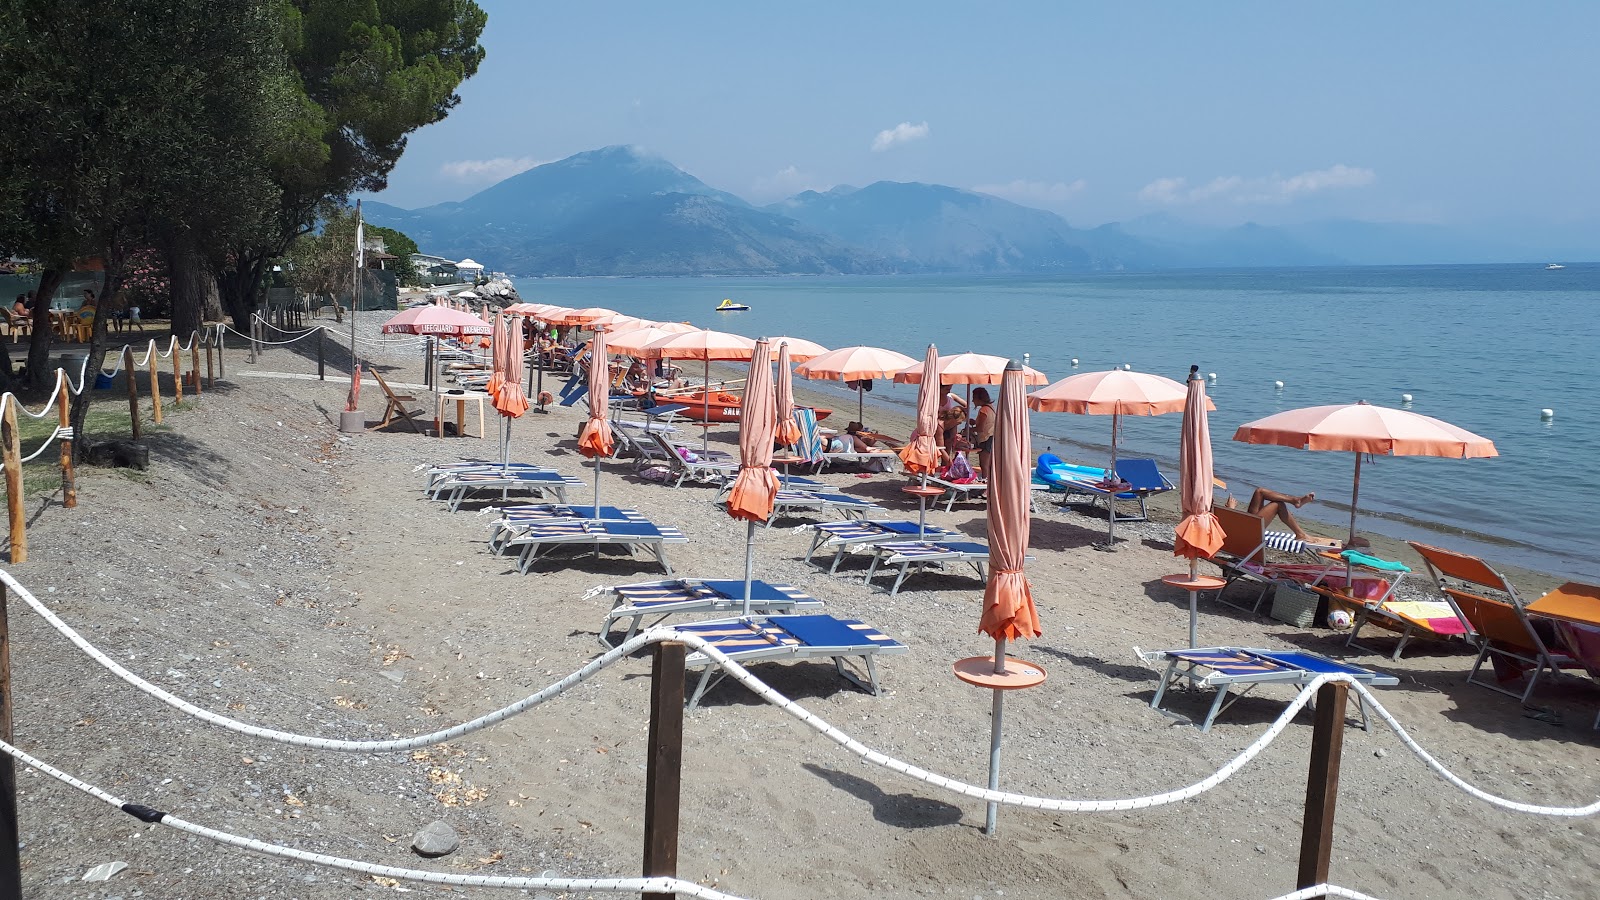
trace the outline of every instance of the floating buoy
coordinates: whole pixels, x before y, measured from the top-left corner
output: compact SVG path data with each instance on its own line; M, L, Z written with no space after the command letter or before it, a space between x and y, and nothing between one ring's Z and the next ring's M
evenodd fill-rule
M1540 414L1540 418L1547 421L1553 419L1554 415L1554 410L1551 408L1542 408Z
M1280 380L1274 382L1275 389L1281 391L1284 387L1284 382Z
M1402 402L1408 404L1413 401L1413 395L1409 393L1402 393L1401 398Z
M1217 380L1217 374L1213 372L1207 374L1207 379L1209 383L1215 384Z
M1127 364L1125 363L1123 367L1124 371L1131 371L1132 367L1131 364Z
M1079 364L1079 358L1071 358L1071 365L1076 368Z

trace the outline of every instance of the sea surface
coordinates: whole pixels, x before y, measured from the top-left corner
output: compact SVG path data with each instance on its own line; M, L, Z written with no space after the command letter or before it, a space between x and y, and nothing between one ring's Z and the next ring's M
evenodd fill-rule
M1354 455L1232 442L1236 426L1285 409L1365 400L1437 417L1492 439L1501 455L1490 460L1384 456L1362 466L1359 528L1481 553L1495 561L1594 581L1600 572L1600 264L1577 264L1551 271L1540 265L1435 266L1229 270L1059 276L516 279L523 300L579 307L603 306L650 318L678 320L753 336L788 334L834 348L862 344L891 348L919 360L931 341L945 354L969 351L1023 359L1052 378L1124 366L1182 381L1193 363L1217 378L1208 390L1217 407L1210 420L1217 473L1243 503L1256 484L1318 497L1302 514L1325 525L1313 530L1341 537L1347 528ZM1103 465L1109 454L1111 417L1032 413L1036 450L1050 449L1069 460ZM1181 414L1125 419L1118 455L1155 457L1168 472L1176 470ZM868 396L867 422L876 403L912 408L916 387L878 382ZM723 297L751 305L746 312L713 312ZM835 384L841 410L854 410L855 394Z

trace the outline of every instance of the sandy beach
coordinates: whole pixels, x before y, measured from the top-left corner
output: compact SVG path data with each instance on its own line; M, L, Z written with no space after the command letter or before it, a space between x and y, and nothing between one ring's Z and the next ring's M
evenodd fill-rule
M30 502L30 559L10 572L112 659L202 708L264 726L325 737L373 739L422 733L470 719L523 697L590 661L608 601L590 589L664 577L650 558L583 554L523 574L484 547L488 516L450 511L424 498L416 466L495 454L493 411L489 439L423 437L401 426L341 437L335 425L349 379L317 380L314 347L272 347L254 363L230 348L226 379L152 435L150 471L82 470L77 509ZM46 761L128 800L264 841L381 863L465 874L636 876L642 848L649 658L628 659L555 701L478 734L423 752L362 756L287 747L209 727L136 692L74 648L12 597L10 612L16 743ZM983 836L984 805L867 764L727 681L687 716L679 876L744 897L1134 898L1196 896L1276 897L1294 889L1312 714L1305 711L1263 755L1213 791L1179 804L1135 812L1072 815L1002 807L997 837ZM1028 569L1045 635L1014 650L1051 673L1045 685L1008 698L1002 788L1055 798L1108 799L1159 793L1204 779L1259 736L1293 692L1268 685L1228 709L1208 734L1149 708L1159 675L1133 652L1185 645L1188 597L1159 580L1187 566L1171 554L1175 499L1154 504L1151 522L1118 524L1119 551L1100 552L1105 513L1040 502ZM1519 815L1472 798L1435 776L1386 728L1347 730L1331 881L1381 898L1594 898L1596 821ZM990 696L954 679L950 663L992 649L977 629L983 583L961 572L913 577L895 598L863 584L859 560L834 577L801 559L811 538L798 516L757 534L757 577L792 584L827 603L827 613L866 620L911 648L879 664L885 695L873 698L840 679L827 661L757 665L759 677L875 750L978 785L986 779ZM1465 682L1473 657L1464 645L1417 644L1400 661L1344 647L1342 634L1282 624L1206 600L1201 603L1201 644L1309 649L1397 675L1381 700L1442 764L1482 789L1528 803L1578 807L1600 795L1599 688L1575 677L1540 685L1532 717L1513 699ZM27 897L333 898L396 892L497 896L508 892L399 883L251 854L136 820L32 771L18 773ZM602 463L601 500L685 531L691 542L668 549L679 576L739 577L745 529L721 511L709 486L674 488L638 480L629 459ZM513 459L543 463L592 483L594 466L575 451L583 406L527 415L513 424ZM914 518L896 476L838 472L821 479ZM456 853L430 862L410 852L412 834L439 819L462 835ZM987 527L982 503L929 512L929 522L982 539ZM396 353L373 357L392 384L420 381L417 358ZM1410 548L1375 539L1375 552L1418 568L1406 585L1420 597L1431 591ZM1212 695L1176 694L1166 705L1181 716L1202 715ZM91 866L118 859L129 867L104 885L78 881ZM1525 596L1536 597L1560 579L1508 571ZM910 421L868 409L868 425L903 437ZM370 381L360 396L368 421L380 418L384 397ZM717 427L711 443L731 449L737 433Z

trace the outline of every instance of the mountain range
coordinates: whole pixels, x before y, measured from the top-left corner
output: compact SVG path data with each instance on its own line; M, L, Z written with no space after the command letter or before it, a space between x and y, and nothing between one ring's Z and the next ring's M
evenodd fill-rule
M409 210L370 200L362 204L368 221L403 231L428 252L454 258L471 256L512 274L552 276L851 274L935 273L940 274L1057 273L1187 268L1486 262L1527 262L1595 258L1585 247L1600 248L1600 221L1562 233L1567 246L1535 245L1535 235L1524 233L1522 242L1436 226L1327 221L1294 226L1245 225L1229 228L1198 226L1160 214L1090 229L1075 228L1058 215L973 191L940 185L881 181L860 188L841 186L824 192L808 191L761 208L710 186L661 158L620 145L582 153L516 174L462 201Z

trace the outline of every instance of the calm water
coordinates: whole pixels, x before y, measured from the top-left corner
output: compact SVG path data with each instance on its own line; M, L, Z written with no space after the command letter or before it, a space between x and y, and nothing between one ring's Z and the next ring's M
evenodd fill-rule
M1363 467L1361 528L1483 552L1495 560L1591 579L1600 578L1600 404L1595 363L1600 343L1600 265L1574 265L1552 272L1537 266L1372 267L991 278L873 277L734 279L519 279L518 290L527 301L610 307L635 315L692 322L752 336L790 334L834 347L864 344L887 347L919 359L930 341L946 353L969 351L1021 358L1054 379L1124 365L1182 380L1192 363L1219 376L1209 391L1218 408L1211 420L1217 472L1244 499L1254 484L1319 495L1306 514L1330 523L1347 522L1353 455L1240 444L1229 440L1236 426L1281 410L1362 400L1395 407L1411 393L1411 408L1494 439L1501 456L1487 461L1385 457ZM1110 438L1110 417L1033 413L1036 443L1072 460L1103 463ZM1181 415L1127 420L1120 444L1128 454L1152 456L1175 469ZM913 406L916 387L878 383L868 402ZM746 313L711 312L724 296L752 305ZM1545 406L1556 410L1553 421L1540 421Z

